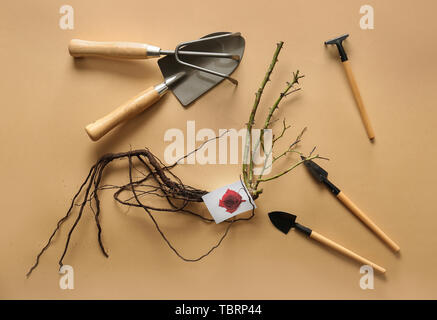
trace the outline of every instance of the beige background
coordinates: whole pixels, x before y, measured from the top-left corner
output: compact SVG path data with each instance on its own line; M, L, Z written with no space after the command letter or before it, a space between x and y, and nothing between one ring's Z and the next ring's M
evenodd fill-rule
M0 298L144 298L148 299L181 298L250 298L263 299L352 298L365 299L436 298L437 239L435 228L437 221L435 200L437 175L435 168L437 128L436 94L437 50L435 39L437 6L435 1L270 1L70 1L76 13L74 30L64 31L59 28L59 8L65 1L3 1L0 9L2 123L0 130L1 155ZM284 103L278 116L287 118L294 127L287 137L292 140L303 126L309 129L300 150L307 152L314 146L331 161L323 164L334 181L401 246L401 256L396 256L301 168L278 180L266 184L264 193L257 202L257 215L252 221L235 225L221 247L199 263L184 263L171 252L142 211L133 209L128 212L114 203L111 193L103 193L102 234L111 258L105 260L98 248L92 216L88 212L74 236L65 263L75 267L75 289L62 291L58 286L57 262L63 248L66 228L57 238L30 279L25 278L26 273L94 161L102 154L147 146L161 158L167 144L162 141L167 128L185 129L187 120L196 120L196 128L240 128L247 120L254 96L278 40L285 40L285 46L262 103L264 113L295 69L299 68L305 75L302 91ZM66 50L70 39L142 41L172 49L179 41L190 40L214 31L241 31L247 42L244 59L234 75L241 82L237 89L226 81L185 110L170 93L151 109L95 144L90 141L83 130L84 126L162 78L155 61L126 62L91 59L74 62ZM374 290L359 289L359 265L318 245L295 232L285 236L272 227L266 215L273 208L298 213L300 222L341 243L387 268L386 277L376 276ZM208 225L184 216L159 220L170 237L185 255L196 257L216 242L224 226ZM343 71L334 48L325 49L323 41L346 32L350 33L347 51L376 133L376 141L372 145L367 139ZM238 179L240 165L186 166L177 172L187 184L211 190ZM372 4L375 10L375 30L361 30L359 9L362 4ZM122 178L120 170L108 171L108 182Z

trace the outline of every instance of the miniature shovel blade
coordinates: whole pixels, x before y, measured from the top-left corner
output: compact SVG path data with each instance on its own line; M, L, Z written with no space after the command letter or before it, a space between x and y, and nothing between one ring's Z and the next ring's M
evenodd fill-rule
M273 211L268 214L271 221L274 226L278 229L286 235L293 226L294 228L296 217L295 215L280 211Z
M301 157L303 161L304 159L304 164L313 176L317 181L322 182L327 179L328 175L328 172L326 171L314 162L311 160L305 160L306 158L302 156Z

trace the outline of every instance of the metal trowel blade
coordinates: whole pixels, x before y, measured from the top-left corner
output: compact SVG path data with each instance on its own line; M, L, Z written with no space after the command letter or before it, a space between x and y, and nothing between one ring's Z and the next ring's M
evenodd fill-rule
M199 71L183 65L177 62L174 56L170 55L158 60L159 67L164 78L182 72L186 72L186 76L171 87L172 92L183 106L187 106L208 91L224 80L222 77ZM186 62L229 75L237 68L243 56L245 45L245 39L240 35L236 36L232 36L204 42L190 44L184 47L183 50L192 51L218 52L229 53L240 57L239 61L231 59L194 56L187 56L182 59ZM206 35L204 38L227 33L228 32L219 32Z

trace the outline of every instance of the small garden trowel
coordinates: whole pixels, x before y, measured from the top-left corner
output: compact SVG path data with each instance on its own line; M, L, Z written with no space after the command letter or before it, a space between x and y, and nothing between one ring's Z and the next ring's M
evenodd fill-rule
M369 265L370 266L379 272L383 274L386 272L386 269L359 255L335 242L314 231L309 228L302 225L296 222L296 217L295 215L280 211L273 211L268 214L271 221L274 226L279 230L285 234L287 234L292 227L309 237L339 252L344 255L357 261L365 265Z
M304 164L314 178L319 182L323 183L337 198L342 204L346 207L356 216L373 232L388 246L395 252L400 252L400 247L390 238L360 209L347 197L343 191L342 191L330 181L328 179L328 172L326 171L313 161L311 160L306 160L306 158L301 155L301 159L304 160Z

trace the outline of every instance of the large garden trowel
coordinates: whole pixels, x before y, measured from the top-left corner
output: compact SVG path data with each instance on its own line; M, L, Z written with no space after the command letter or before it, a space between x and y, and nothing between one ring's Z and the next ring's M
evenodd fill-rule
M238 81L230 76L238 66L243 56L245 45L245 40L239 33L223 32L209 34L197 40L181 43L172 51L164 51L157 47L144 44L124 42L95 42L73 39L69 47L70 54L75 57L94 56L127 59L156 57L162 55L167 55L157 61L165 81L147 89L114 110L102 118L86 126L86 132L93 141L97 141L107 133L121 123L136 116L158 101L163 94L170 90L183 106L187 106L219 83L226 79L237 85ZM142 50L142 55L138 52Z

